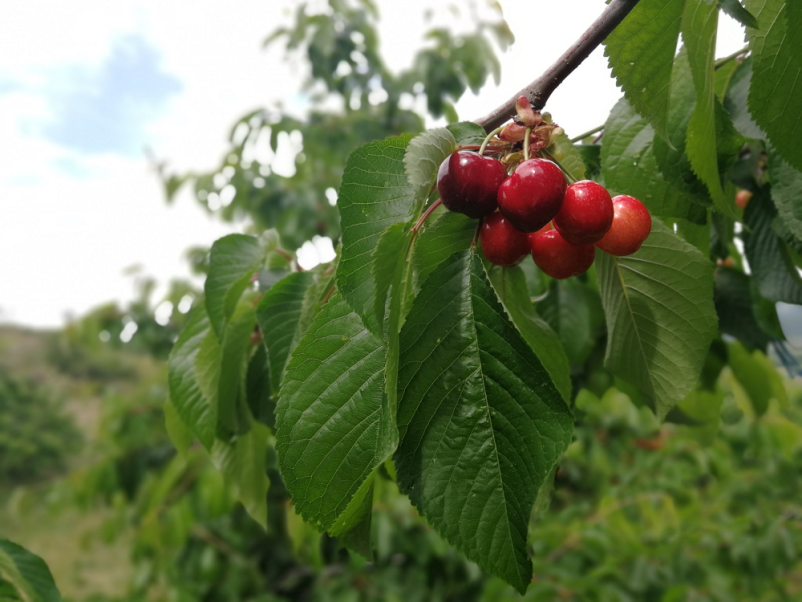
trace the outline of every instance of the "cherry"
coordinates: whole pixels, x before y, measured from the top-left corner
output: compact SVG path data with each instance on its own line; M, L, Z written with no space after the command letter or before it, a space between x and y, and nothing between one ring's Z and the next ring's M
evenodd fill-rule
M480 230L480 240L483 253L490 262L497 265L510 267L516 265L529 253L531 248L527 234L518 230L499 212L495 212L485 219Z
M498 205L501 212L516 228L524 232L534 232L548 223L560 209L566 190L565 178L557 165L545 159L533 158L520 163L511 176L505 180L498 191Z
M584 273L593 264L595 256L595 247L591 245L574 245L565 240L557 230L549 230L533 238L531 242L532 256L537 266L545 273L554 279L564 279Z
M612 199L614 211L614 217L610 229L596 245L609 254L619 256L630 255L638 250L651 231L651 216L645 206L636 198L626 195L620 195Z
M750 191L743 189L739 189L736 195L735 201L737 206L743 211L754 194Z
M496 159L473 152L462 150L453 153L443 161L438 171L437 186L441 198L446 208L453 212L462 213L474 219L483 218L494 212L497 206L497 193L500 185L507 177L506 168Z
M543 233L554 229L551 221L541 228L533 232L527 234L530 246L535 237Z
M568 187L561 207L554 219L555 228L567 242L577 245L588 245L598 242L610 228L613 220L613 206L611 197L604 187L592 181L584 180L574 183Z

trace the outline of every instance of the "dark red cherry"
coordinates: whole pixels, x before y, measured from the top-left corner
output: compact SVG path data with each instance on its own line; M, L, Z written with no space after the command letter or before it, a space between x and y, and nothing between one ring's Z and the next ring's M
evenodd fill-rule
M555 279L564 279L584 273L593 264L595 256L595 247L591 245L576 246L568 242L555 230L550 230L532 238L531 244L532 256L537 266L546 274Z
M565 179L559 168L552 162L544 159L534 158L520 163L513 173L498 189L498 208L510 222L518 229L525 232L534 232L548 223L560 209L566 189Z
M592 181L584 180L568 186L561 208L554 218L554 227L566 241L576 245L589 245L598 242L610 228L613 220L614 211L611 197L604 187Z
M626 195L621 195L613 198L614 216L611 228L596 245L607 253L618 256L629 255L637 251L649 235L651 230L651 216L645 206L636 198Z
M517 265L530 252L531 248L527 234L518 230L499 212L495 212L484 220L480 232L480 239L482 251L487 259L494 264L507 267Z
M494 212L497 206L497 193L500 185L507 177L506 168L496 159L473 152L464 150L452 153L440 166L437 179L437 187L444 205L451 211L461 213L476 219L485 217Z

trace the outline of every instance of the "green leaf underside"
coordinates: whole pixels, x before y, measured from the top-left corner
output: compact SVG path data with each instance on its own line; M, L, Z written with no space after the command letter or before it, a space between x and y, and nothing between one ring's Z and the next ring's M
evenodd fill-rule
M749 27L757 27L758 25L757 19L742 5L740 0L719 0L719 4L722 10L728 15L736 20L743 25Z
M250 418L247 408L246 388L245 387L250 345L250 337L254 330L256 319L254 309L250 303L245 302L239 305L226 328L220 349L217 394L214 398L218 407L218 430L228 434L240 434L246 432L250 425Z
M558 336L537 313L529 295L525 275L519 267L505 268L494 266L489 270L489 278L502 304L521 335L535 353L550 375L552 380L566 402L570 402L571 392L570 366L564 349Z
M9 583L16 589L20 599L26 602L61 602L62 598L56 586L51 573L45 562L39 557L7 539L0 539L0 581L5 581Z
M646 396L660 419L695 387L709 346L716 333L716 315L713 303L712 268L709 261L694 247L676 236L661 222L653 220L651 235L634 255L617 258L602 252L597 253L596 263L602 299L608 326L608 343L605 360L606 365L613 373L637 386Z
M376 319L381 325L379 334L383 337L385 333L385 318L390 291L398 275L397 272L403 268L404 260L409 243L409 237L411 226L406 223L400 222L389 227L380 237L374 255L373 269L376 294L374 301L374 312Z
M308 288L313 282L315 277L312 272L296 272L285 277L270 289L261 299L256 309L256 314L268 352L271 386L274 391L278 391L283 372L291 352L300 337L298 332L304 300Z
M165 421L165 426L170 439L180 456L184 458L188 450L194 439L194 435L188 428L180 417L171 401L168 397L164 405Z
M734 376L743 387L751 401L754 412L758 416L763 415L766 411L773 393L771 375L766 369L765 363L761 362L760 356L766 357L759 351L749 352L737 341L727 344L729 362Z
M381 340L369 331L339 294L335 293L324 306L291 356L279 396L276 419L277 450L282 473L297 510L306 520L328 531L346 510L369 475L386 457L384 441L394 428L393 417L387 411L384 395L385 348Z
M389 226L412 218L415 210L415 190L408 184L403 159L410 137L404 136L367 144L352 152L347 161L338 198L342 232L342 253L336 277L338 288L348 303L363 319L372 333L380 334L381 325L374 312L376 292L373 269L373 255L381 235Z
M581 283L574 279L568 279L559 281L554 280L550 283L547 296L538 303L537 310L553 331L557 334L568 359L571 364L581 364L585 362L595 343L595 338L593 314L590 302L589 290Z
M769 300L797 304L802 304L802 279L796 269L786 244L780 239L771 226L777 214L767 191L763 189L754 195L745 211L744 222L750 231L743 234L746 257L752 270L753 278L757 284L762 296Z
M330 535L339 539L341 543L360 554L368 560L372 560L373 554L371 540L371 529L374 485L375 471L361 485L347 507L337 518L335 522L329 530Z
M737 66L732 75L723 103L724 107L729 115L735 128L744 136L751 139L765 139L765 134L754 121L748 107L748 96L752 78L752 57L747 57Z
M694 172L706 186L717 209L732 218L737 218L734 202L726 197L723 190L719 173L716 130L716 99L714 85L714 73L715 43L718 20L718 11L716 5L702 0L687 0L682 21L683 39L688 50L688 58L696 92L696 104L688 123L685 149Z
M605 52L613 75L630 103L645 119L661 137L666 137L671 73L685 0L641 0L624 20L605 40Z
M273 397L273 390L270 384L270 374L268 354L265 345L261 344L257 347L248 364L246 379L246 391L247 403L253 418L272 429L275 423L274 414L275 401Z
M772 143L788 162L802 171L802 148L799 143L802 133L802 4L794 0L747 0L747 7L758 20L759 29L747 28L747 35L753 55L753 68L752 85L749 91L749 107L757 123L767 134Z
M771 338L764 332L756 315L750 284L750 277L742 272L731 268L717 267L714 273L714 299L721 332L736 338L751 348L765 349Z
M217 408L204 393L199 383L196 366L204 341L211 332L211 325L204 306L200 305L195 308L190 319L171 352L168 362L168 376L171 402L183 422L206 448L210 449L216 433L217 415Z
M688 58L687 48L683 46L675 61L672 73L671 98L668 116L668 142L656 134L654 138L654 154L658 167L668 184L694 202L708 207L712 205L712 200L706 187L693 171L690 161L685 152L688 126L696 101L696 92Z
M413 189L416 197L421 198L427 197L432 183L432 174L436 174L441 164L456 148L456 141L451 131L445 128L438 128L429 130L413 138L408 145L404 158L405 169L409 184Z
M265 529L267 525L267 493L270 482L266 472L266 455L270 433L267 427L259 423L253 423L249 431L233 438L229 441L215 440L210 454L213 462L220 472L224 475L226 482L234 491L251 517Z
M628 194L640 199L653 215L664 217L676 217L695 222L705 222L705 208L690 202L680 191L669 186L658 169L657 164L652 148L655 136L653 128L635 112L625 99L621 99L614 107L606 123L604 142L601 153L603 181L612 194Z
M769 175L772 183L771 196L780 218L783 224L798 240L802 240L802 173L791 166L777 153L773 146L769 146L767 150Z
M255 237L239 234L231 234L215 241L211 248L209 273L205 282L206 308L211 324L218 338L222 340L225 327L236 307L240 297L247 287L253 275L264 261L264 250Z
M492 289L480 261L473 251L467 250L449 257L424 283L402 329L398 419L401 441L395 457L399 486L443 537L489 573L500 576L523 593L531 579L532 568L526 552L527 524L537 492L570 440L573 416L538 359L512 325Z

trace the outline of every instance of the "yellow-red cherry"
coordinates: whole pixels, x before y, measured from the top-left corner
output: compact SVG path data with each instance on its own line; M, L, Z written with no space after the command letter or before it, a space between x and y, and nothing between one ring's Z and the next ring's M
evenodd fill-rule
M581 274L587 271L593 263L595 258L595 247L591 245L573 245L564 239L557 230L549 230L531 239L531 248L533 260L540 269L549 276L556 279L564 279Z
M546 225L560 209L566 190L565 178L558 166L549 160L534 158L521 162L511 176L504 181L498 191L498 207L502 214L518 229L524 232L534 232Z
M638 250L651 232L651 216L645 206L636 198L626 195L620 195L613 198L614 217L611 228L595 246L612 255L621 256L630 255Z
M516 229L498 210L485 219L480 230L480 241L482 250L486 258L493 264L508 267L516 265L522 261L531 250L527 234Z
M486 217L496 210L498 189L507 176L506 168L497 159L464 150L455 152L445 159L439 168L437 180L437 187L443 203L449 211L461 213L475 219Z
M600 240L611 227L614 211L611 197L607 190L598 183L584 179L568 186L561 208L554 218L554 227L566 241L576 245L591 245Z

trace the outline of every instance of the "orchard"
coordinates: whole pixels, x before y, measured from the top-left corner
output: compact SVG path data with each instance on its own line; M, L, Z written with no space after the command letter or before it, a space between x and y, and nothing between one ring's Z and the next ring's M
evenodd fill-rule
M255 231L217 239L201 263L206 283L168 359L167 431L181 459L201 450L224 478L225 494L237 499L258 527L248 522L221 548L218 535L202 538L216 553L246 541L232 566L257 553L269 596L304 591L299 564L287 559L306 547L328 580L330 558L359 558L359 572L343 586L366 600L391 599L368 579L420 556L427 595L442 572L458 585L430 599L480 599L466 584L481 570L483 600L541 599L656 600L789 600L800 594L799 468L802 464L802 411L786 390L802 370L790 350L778 310L797 311L802 298L802 2L789 0L609 0L591 26L540 76L483 117L460 121L452 103L469 88L477 94L498 65L483 35L494 30L503 49L510 32L496 22L460 39L437 29L408 72L394 78L380 61L364 3L330 2L327 19L299 10L294 26L273 33L290 50L305 49L311 68L310 84L342 97L343 116L313 111L307 121L259 110L244 116L232 129L231 148L214 174L163 175L168 195L190 183L201 206L221 190L214 175L225 172L237 194L220 214L251 216ZM600 45L622 95L602 125L572 137L560 126L560 105L549 102L553 93ZM268 131L271 148L298 130L305 146L294 177L280 178L246 157L246 146ZM715 58L717 31L722 12L744 26L747 45L727 57ZM335 241L335 259L304 270L297 253L306 240L325 235ZM392 508L399 494L415 515L414 544L402 554L390 528L407 529ZM429 114L447 124L424 131L422 116L401 107L400 97L423 88ZM164 533L179 533L176 557L187 558L192 520L181 514ZM145 550L169 521L150 511ZM184 470L171 464L173 482L147 489L166 498ZM367 102L370 86L381 80L388 98L375 106ZM186 513L204 503L182 490L176 495ZM532 29L555 27L546 4ZM408 574L392 572L393 585Z
M272 445L294 508L304 519L358 553L370 557L374 481L389 473L420 513L444 539L481 568L525 592L533 576L526 526L539 492L547 490L573 435L576 393L594 379L614 380L660 421L693 422L716 410L698 405L713 402L695 392L711 389L711 365L723 366L717 341L783 340L773 303L802 303L802 284L797 268L802 247L802 147L798 142L801 125L802 13L796 3L771 0L709 2L705 0L612 0L592 27L557 63L510 101L479 120L368 143L350 153L336 200L341 231L336 262L308 271L299 270L274 234L226 236L212 246L204 303L198 306L170 356L170 403L183 428L204 445L233 482L250 513L264 524L268 482L258 461ZM542 113L553 90L603 41L613 75L624 94L601 129L572 140L558 124L559 106ZM559 291L565 278L599 293L605 316L606 348L602 364L570 365L561 337L536 316L535 291ZM719 9L746 24L748 46L735 55L716 62L713 52ZM288 273L267 287L262 272L279 265ZM736 272L752 284L726 285ZM735 267L716 267L729 257Z

